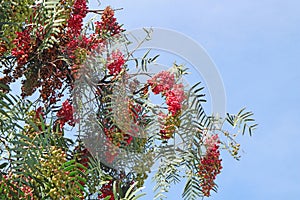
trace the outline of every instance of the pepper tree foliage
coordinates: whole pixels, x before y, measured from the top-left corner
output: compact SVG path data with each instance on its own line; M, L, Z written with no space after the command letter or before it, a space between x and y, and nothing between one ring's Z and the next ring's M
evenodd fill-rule
M210 195L211 190L216 191L215 179L222 169L220 150L225 148L238 160L239 145L235 140L236 134L231 134L222 126L226 123L234 127L233 133L251 133L255 126L252 113L242 110L236 115L228 114L220 125L220 120L206 114L202 106L204 101L200 82L189 89L181 81L187 71L184 66L175 64L170 69L154 74L147 71L147 64L154 62L158 56L149 58L147 53L141 58L134 57L134 53L127 50L128 41L123 28L117 21L110 6L99 10L89 10L86 0L0 0L0 7L0 123L0 149L1 153L0 164L0 199L124 199L133 200L145 195L139 192L154 163L159 161L159 166L153 178L156 183L155 190L157 200L164 198L170 186L183 180L187 181L182 195L184 199L195 199ZM89 12L94 13L96 17L84 27L83 20ZM154 104L150 96L161 97L162 104ZM21 84L21 94L16 94L15 88ZM66 137L68 132L76 132L73 137ZM173 145L178 139L181 145ZM147 80L139 79L142 74ZM94 103L89 105L91 99Z

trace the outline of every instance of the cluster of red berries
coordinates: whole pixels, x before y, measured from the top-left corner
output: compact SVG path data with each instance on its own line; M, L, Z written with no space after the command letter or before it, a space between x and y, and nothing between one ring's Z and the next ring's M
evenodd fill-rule
M95 32L100 35L105 36L113 36L122 32L123 31L124 31L118 23L116 18L114 16L114 10L109 7L110 6L106 7L102 14L101 18L101 22L95 22L96 30Z
M112 190L113 186L113 182L111 179L109 182L103 185L102 186L100 190L101 194L98 195L98 199L103 199L107 197L108 196L110 196L109 200L114 200L115 198L114 199L113 188Z
M83 23L83 19L87 14L87 9L88 9L86 0L76 0L73 5L72 15L71 16L68 21L68 26L69 30L68 31L72 33L74 36L78 36L80 34L82 27Z
M92 36L88 37L85 35L80 35L82 30L83 22L83 18L86 17L87 13L88 13L88 9L86 0L76 0L74 3L71 15L67 23L67 30L66 34L64 38L66 43L64 52L69 56L69 58L73 59L73 63L75 60L75 64L81 64L81 62L76 62L76 57L77 59L78 55L76 55L76 50L79 48L85 49L89 51L98 46L100 41L98 41L94 39L95 35L90 35Z
M122 67L125 63L124 57L122 53L119 51L115 51L113 52L112 52L110 57L108 57L107 62L108 62L107 67L108 71L109 69L109 74L112 75L117 75L121 72L122 68Z
M7 50L6 43L5 42L0 40L0 56L2 56L4 52L8 51Z
M73 87L74 80L79 77L78 70L86 59L89 54L98 47L107 44L106 40L115 35L123 31L114 16L114 11L108 6L102 14L102 21L96 22L95 33L89 34L82 33L83 19L88 14L87 0L76 0L74 1L63 1L59 2L60 6L67 8L65 13L68 18L64 25L59 27L60 31L56 33L55 37L58 38L57 42L46 48L42 48L42 52L37 50L44 44L45 37L48 33L44 28L44 24L34 25L40 21L33 21L37 18L35 16L27 20L24 26L24 30L20 32L16 32L16 38L12 43L16 46L12 50L12 55L17 59L17 65L3 70L2 73L5 76L0 78L0 82L4 84L8 84L15 81L20 78L25 77L22 81L22 92L21 97L31 96L38 89L45 104L54 104L60 99L63 93L62 89L65 84L71 90ZM119 54L115 54L109 64L110 73L115 74L121 71L121 66L125 63L124 58ZM0 43L2 54L4 50L3 42ZM37 15L39 12L33 12L33 15Z
M165 95L166 92L171 90L173 87L175 83L175 75L168 71L162 71L160 72L147 81L148 83L151 87L152 91L154 94L158 94L160 93L163 95Z
M174 116L181 110L182 102L183 102L185 98L183 86L182 84L175 84L171 90L166 93L166 104L168 105L168 109L172 114L172 116Z
M16 32L17 38L13 40L13 44L17 46L16 47L12 49L12 55L16 57L18 62L19 67L20 66L23 65L28 62L29 55L32 49L32 47L30 33L32 29L33 28L29 27L27 28L21 32Z
M221 163L222 159L220 159L219 142L218 135L212 135L214 136L209 136L206 140L205 144L206 148L206 156L202 157L200 162L198 174L200 177L201 181L200 185L204 196L210 196L210 191L216 186L214 182L216 178L216 176L220 173L222 168Z
M71 126L75 126L74 112L74 108L73 107L68 100L67 100L63 102L61 109L57 112L58 122L60 124L60 128L63 128L66 123L67 123Z
M175 75L168 71L161 71L153 77L152 78L148 80L148 83L151 87L153 93L156 94L162 93L161 94L166 97L166 104L168 105L168 109L172 114L174 116L181 110L181 106L183 101L185 98L184 92L182 84L176 84L175 81Z
M166 103L168 107L168 110L170 114L166 114L160 113L160 121L164 121L162 127L160 131L161 137L163 139L167 139L171 138L174 133L176 129L180 124L179 116L181 112L182 104L185 98L184 89L181 83L177 84L175 79L175 75L168 71L162 71L157 74L147 81L150 86L153 93L156 94L160 94L166 98Z
M42 119L40 118L44 118L44 114L43 109L41 106L37 108L35 112L35 119L39 121Z

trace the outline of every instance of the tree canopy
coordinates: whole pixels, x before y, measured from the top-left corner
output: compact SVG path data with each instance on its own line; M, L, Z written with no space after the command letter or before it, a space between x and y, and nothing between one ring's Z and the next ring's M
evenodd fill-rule
M227 150L234 158L239 159L239 144L235 141L238 134L251 133L256 126L252 117L253 113L242 109L237 115L227 114L226 118L220 119L206 113L203 108L204 97L202 84L198 83L188 88L182 81L188 70L185 66L174 63L167 69L154 74L148 70L148 65L156 61L159 55L149 56L149 51L141 57L136 57L134 53L127 48L130 42L126 36L125 29L116 19L114 9L110 7L89 10L87 0L0 0L0 152L0 199L112 199L134 200L144 195L141 191L154 163L159 163L153 178L156 183L154 190L157 199L165 199L171 185L182 181L186 182L182 198L191 200L201 197L209 197L217 188L215 181L216 177L222 170L221 150ZM89 12L95 15L90 21L83 22ZM229 126L233 127L232 133L226 130Z

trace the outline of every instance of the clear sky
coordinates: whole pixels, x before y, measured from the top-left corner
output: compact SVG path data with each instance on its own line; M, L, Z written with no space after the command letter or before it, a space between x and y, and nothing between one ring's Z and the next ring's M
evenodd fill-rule
M222 77L226 91L228 112L235 113L244 106L253 111L259 126L252 138L246 136L239 139L243 150L242 159L238 162L228 157L226 153L222 155L224 169L217 179L219 187L218 193L213 193L211 200L298 200L300 196L300 135L298 126L300 122L299 112L300 108L300 65L300 0L229 0L225 1L213 0L194 0L190 1L168 0L118 0L103 0L101 8L105 5L110 5L114 8L125 8L115 14L127 30L144 27L161 27L176 30L192 38L204 47L215 63ZM169 199L173 200L180 199L183 184L179 184L169 195ZM151 186L147 183L145 192L150 194L143 199L151 199ZM94 5L98 4L96 0L89 0Z

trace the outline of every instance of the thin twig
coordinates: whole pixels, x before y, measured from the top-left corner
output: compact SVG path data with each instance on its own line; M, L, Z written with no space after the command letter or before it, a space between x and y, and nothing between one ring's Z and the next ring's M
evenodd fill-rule
M104 12L104 9L100 9L96 10L87 10L87 12L96 13L96 14L100 14ZM118 9L113 9L113 11L116 11L123 10L123 8L116 8Z

